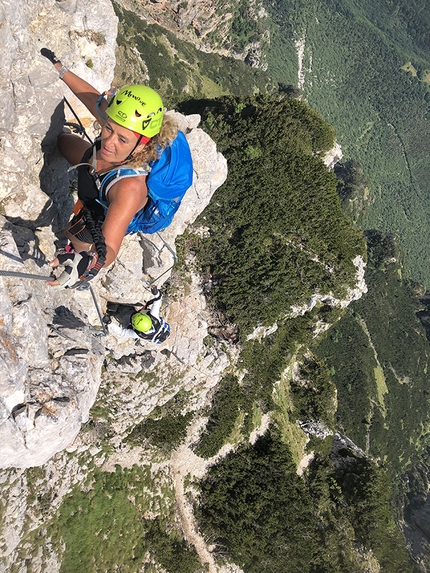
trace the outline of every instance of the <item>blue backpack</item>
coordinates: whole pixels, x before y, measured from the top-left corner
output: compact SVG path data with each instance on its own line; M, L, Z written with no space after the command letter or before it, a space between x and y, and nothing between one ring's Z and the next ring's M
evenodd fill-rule
M147 178L148 194L148 200L144 208L139 211L132 219L126 231L127 234L141 232L147 234L153 234L166 228L172 221L175 214L178 209L185 194L192 184L193 168L191 153L184 133L178 130L178 135L170 146L166 147L162 152L159 159L150 163L151 170ZM101 184L99 188L99 202L107 209L108 204L106 198L109 188L123 178L146 175L147 171L139 168L135 169L126 167L115 169L104 176L101 180Z

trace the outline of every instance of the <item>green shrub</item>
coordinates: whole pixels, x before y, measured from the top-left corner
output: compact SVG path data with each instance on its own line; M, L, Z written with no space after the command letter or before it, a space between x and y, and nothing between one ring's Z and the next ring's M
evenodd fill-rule
M227 438L231 433L234 427L239 411L239 407L241 400L241 392L238 383L237 377L230 375L226 375L220 382L217 387L216 391L212 400L210 416L204 432L195 448L195 453L200 456L206 458L214 456L224 444Z
M166 451L170 451L178 446L185 437L189 423L193 417L193 413L189 412L183 415L182 410L186 401L186 394L179 393L162 406L157 406L148 418L134 427L128 437L128 441L133 444L138 445L146 443L152 444Z

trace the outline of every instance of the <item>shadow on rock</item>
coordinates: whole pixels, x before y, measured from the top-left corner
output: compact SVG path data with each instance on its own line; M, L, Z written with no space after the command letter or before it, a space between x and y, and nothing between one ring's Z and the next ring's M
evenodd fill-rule
M64 306L60 306L55 309L55 314L52 321L54 325L59 326L66 328L73 329L80 329L86 327L87 325L85 322L73 314L74 313Z

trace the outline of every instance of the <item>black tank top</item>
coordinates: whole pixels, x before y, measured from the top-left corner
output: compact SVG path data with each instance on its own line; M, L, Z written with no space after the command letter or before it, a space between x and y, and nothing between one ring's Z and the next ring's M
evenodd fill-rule
M78 174L78 196L88 209L97 216L98 219L105 219L105 211L102 205L96 201L98 200L99 194L98 190L93 177L89 171L90 167L87 165L83 165L77 168ZM91 163L92 161L93 147L90 147L84 154L81 160L81 163ZM95 142L97 152L101 146L101 140Z

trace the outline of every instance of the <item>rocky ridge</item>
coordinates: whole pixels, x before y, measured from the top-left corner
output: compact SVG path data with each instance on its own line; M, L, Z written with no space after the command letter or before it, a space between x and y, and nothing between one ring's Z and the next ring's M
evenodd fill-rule
M231 47L231 26L237 11L237 3L217 0L190 0L186 2L175 0L119 0L119 4L125 8L137 14L150 23L156 23L170 31L183 40L190 42L200 50L206 52L214 52L224 56L242 60L248 65L266 70L267 64L263 49L270 41L270 34L267 28L259 38L249 42L241 51ZM268 16L260 0L251 0L247 8L247 17L256 22L265 22Z

